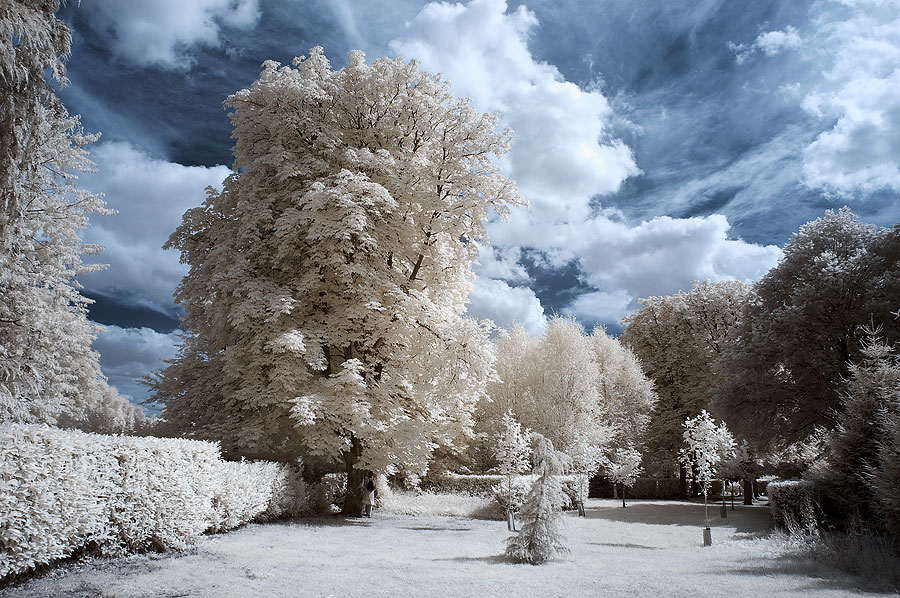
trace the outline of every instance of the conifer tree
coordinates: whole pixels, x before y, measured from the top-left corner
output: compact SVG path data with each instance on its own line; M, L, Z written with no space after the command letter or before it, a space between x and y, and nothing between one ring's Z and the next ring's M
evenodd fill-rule
M559 478L570 464L570 460L565 454L555 450L551 441L539 434L534 434L534 455L535 467L533 473L537 475L520 513L523 522L521 531L507 540L506 554L513 561L532 564L541 564L561 553L567 552L561 528L562 523L561 510L567 500Z

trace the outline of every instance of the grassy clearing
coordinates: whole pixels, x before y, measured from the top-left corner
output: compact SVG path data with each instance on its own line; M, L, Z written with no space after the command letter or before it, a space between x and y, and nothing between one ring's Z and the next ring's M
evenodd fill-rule
M866 595L855 587L853 579L815 570L780 537L772 535L769 511L765 506L739 507L723 519L713 510L713 547L702 547L703 505L689 502L635 501L624 509L614 500L589 500L586 519L566 513L566 532L571 553L544 566L514 565L502 558L508 532L505 522L429 515L413 516L378 510L372 519L311 518L283 524L251 525L231 533L204 538L191 553L165 556L141 555L118 561L87 561L4 591L7 598L32 598L57 595L120 598L155 596L183 596L221 598L251 596L392 596L655 596L700 598L725 596L806 597L844 597L849 594ZM475 501L436 496L400 495L393 508L421 513L473 508Z

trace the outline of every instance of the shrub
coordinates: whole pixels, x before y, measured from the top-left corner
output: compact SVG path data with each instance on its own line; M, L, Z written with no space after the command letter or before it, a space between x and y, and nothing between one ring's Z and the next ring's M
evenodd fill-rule
M222 462L217 444L188 440L99 435L38 425L0 424L0 537L0 579L69 556L82 547L93 546L108 554L148 548L152 540L176 548L184 548L206 531L222 531L256 520L301 513L308 505L307 493L296 465L259 462Z
M792 532L803 531L808 534L817 533L818 527L817 507L818 503L818 493L815 486L812 482L804 480L770 482L767 486L767 490L771 512L776 526L786 529Z

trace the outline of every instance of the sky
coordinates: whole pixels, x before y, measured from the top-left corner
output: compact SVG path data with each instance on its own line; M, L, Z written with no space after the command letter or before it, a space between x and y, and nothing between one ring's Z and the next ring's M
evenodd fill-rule
M85 294L96 300L90 316L109 328L95 343L105 373L122 393L141 401L148 393L135 380L163 366L177 351L179 315L172 293L187 270L176 251L161 249L186 210L203 202L207 186L220 187L232 164L230 123L221 102L229 95L252 84L266 59L286 63L320 44L336 69L352 49L362 49L370 61L383 56L417 59L425 71L442 73L455 95L469 97L480 111L499 113L501 125L513 128L516 140L501 163L530 205L489 226L490 245L482 248L468 308L470 314L508 327L517 321L537 334L552 314L576 317L588 330L599 323L615 333L621 316L638 307L638 298L687 290L695 279L755 281L776 264L792 231L827 211L849 205L861 220L884 226L900 223L900 0L668 0L550 0L429 3L406 0L83 0L66 5L61 14L74 32L68 86L59 92L70 113L79 114L86 130L103 134L91 151L98 172L82 175L81 186L103 194L116 215L94 217L82 237L107 249L95 258L110 268L80 278Z

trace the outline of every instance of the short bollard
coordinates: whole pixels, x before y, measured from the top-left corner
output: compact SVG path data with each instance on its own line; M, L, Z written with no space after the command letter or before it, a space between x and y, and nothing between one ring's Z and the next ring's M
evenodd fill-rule
M706 546L711 546L712 542L711 535L711 531L708 527L703 530L703 545Z

